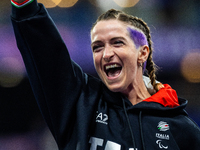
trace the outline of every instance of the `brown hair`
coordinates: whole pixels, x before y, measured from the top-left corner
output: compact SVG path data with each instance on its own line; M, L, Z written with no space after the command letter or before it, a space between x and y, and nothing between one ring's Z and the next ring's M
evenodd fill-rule
M145 35L147 39L149 48L149 55L147 61L146 68L143 69L147 69L149 77L151 81L151 83L156 91L160 90L159 89L157 84L156 83L156 77L155 73L157 69L155 63L153 62L152 55L153 51L151 38L150 31L150 30L146 23L141 19L137 17L130 15L127 14L121 11L113 9L111 9L109 10L98 17L97 21L93 24L92 29L93 29L96 24L100 21L105 20L115 19L126 23L129 25L133 26L138 29L142 31Z

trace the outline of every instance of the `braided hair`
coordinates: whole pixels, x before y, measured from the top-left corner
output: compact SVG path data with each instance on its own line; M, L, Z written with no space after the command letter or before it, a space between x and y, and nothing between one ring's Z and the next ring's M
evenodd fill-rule
M137 17L130 15L127 14L122 11L117 10L113 9L111 9L109 10L98 17L97 21L93 24L92 29L93 29L96 24L100 21L105 20L115 19L126 23L127 24L132 26L142 31L145 35L148 43L149 49L149 55L147 59L146 66L145 70L147 70L147 73L150 79L154 89L157 91L159 90L159 86L157 86L161 83L157 84L156 81L156 76L155 74L157 69L155 64L153 61L152 55L153 53L152 42L150 33L150 29L145 22L141 19Z

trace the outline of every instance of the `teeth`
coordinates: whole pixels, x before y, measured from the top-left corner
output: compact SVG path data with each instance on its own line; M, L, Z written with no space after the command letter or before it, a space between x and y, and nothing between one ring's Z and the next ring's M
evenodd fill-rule
M106 70L113 68L120 67L119 65L115 64L111 65L106 66Z

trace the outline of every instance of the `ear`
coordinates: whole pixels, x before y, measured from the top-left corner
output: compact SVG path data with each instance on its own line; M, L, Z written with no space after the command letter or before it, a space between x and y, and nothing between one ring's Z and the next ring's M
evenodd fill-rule
M140 47L139 51L138 62L140 63L144 63L147 59L149 55L149 47L146 45L144 45Z

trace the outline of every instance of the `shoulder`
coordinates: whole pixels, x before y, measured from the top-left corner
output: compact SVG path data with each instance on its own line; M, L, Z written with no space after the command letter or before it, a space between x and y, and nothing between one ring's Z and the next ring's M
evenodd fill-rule
M177 143L181 149L186 149L184 148L196 150L200 147L200 129L199 127L192 119L185 115L179 115L175 118L174 118L172 123L171 124L171 131Z

